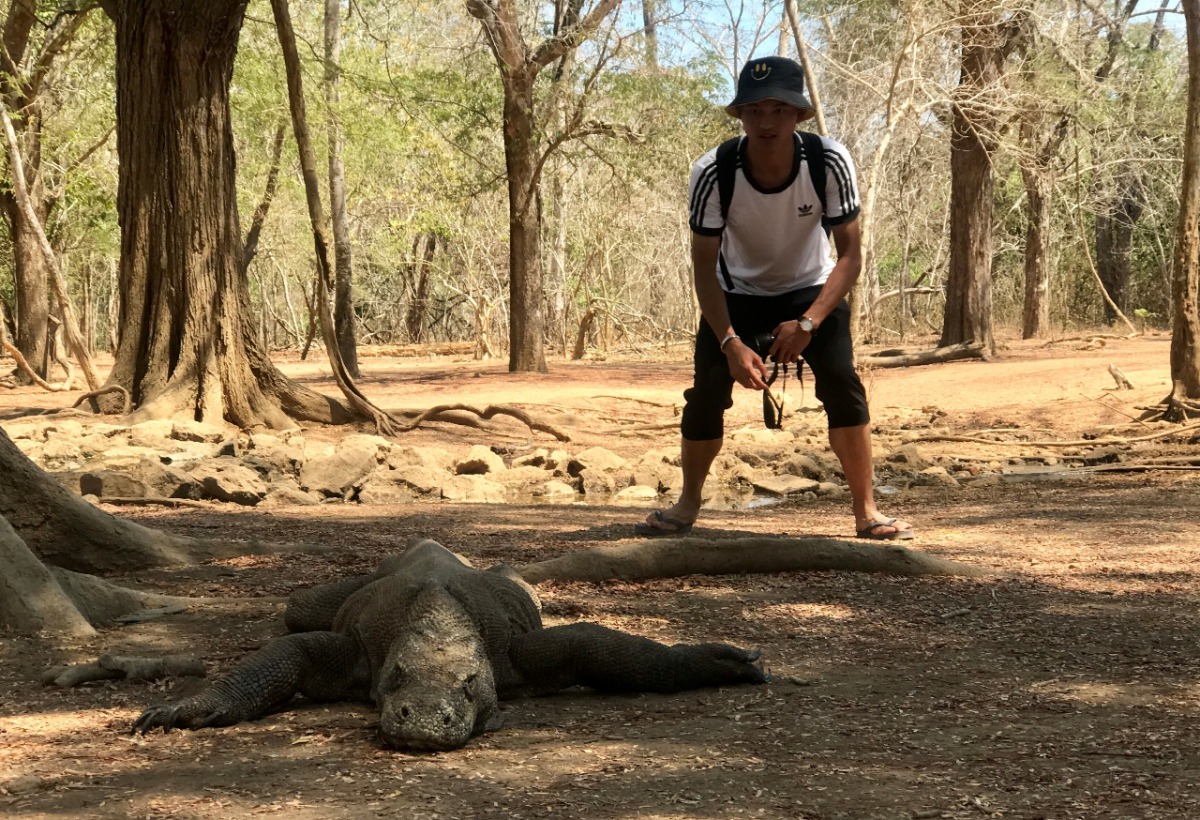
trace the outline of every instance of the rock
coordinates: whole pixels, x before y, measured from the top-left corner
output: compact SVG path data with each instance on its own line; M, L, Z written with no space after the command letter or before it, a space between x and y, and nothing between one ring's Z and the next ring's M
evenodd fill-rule
M547 471L539 467L525 465L527 466L515 466L494 474L489 474L489 478L503 484L512 493L530 493L547 480Z
M315 496L302 490L292 481L281 481L272 485L258 505L259 508L275 508L297 506L311 506L316 505L320 502Z
M363 484L357 495L357 500L364 504L409 503L415 499L418 491L409 483L401 479L398 474L392 471L378 470ZM440 484L435 488L440 495ZM422 491L427 493L432 490Z
M393 470L376 472L367 482L373 481L377 476L410 488L419 495L434 495L441 496L441 488L452 476L447 472L418 464L399 467Z
M15 442L21 440L28 440L42 442L46 441L46 434L43 428L36 424L16 422L5 422L4 427L5 433Z
M454 468L454 458L444 450L428 447L417 447L404 445L394 447L388 455L386 461L390 469L397 470L404 468L416 466L427 468L436 471L451 472Z
M507 498L507 492L505 487L480 475L454 475L442 486L442 497L448 500L469 503L503 503Z
M46 441L41 450L40 459L45 462L59 462L84 458L80 444L80 439L70 439L63 437L55 437Z
M752 483L756 489L776 495L783 496L795 495L806 492L815 492L820 486L818 482L814 480L791 475L781 475L757 479Z
M535 496L549 499L560 498L575 497L577 494L575 489L569 485L561 481L555 480L546 481L546 482L532 492Z
M173 430L175 422L169 419L153 419L129 426L125 433L125 438L131 445L162 449L164 441L169 439Z
M665 463L660 462L656 464L641 463L634 468L632 475L633 484L647 486L655 488L657 492L668 492L682 485L682 474L679 468Z
M618 492L616 496L616 500L630 502L654 501L658 498L659 492L656 487L640 484L636 484L625 488Z
M825 497L836 498L848 494L848 490L845 486L831 482L820 482L815 492L820 497Z
M394 447L393 443L384 437L372 434L353 434L341 439L338 448L352 447L369 449L374 448L379 461L383 462Z
M230 430L226 427L203 423L192 420L175 420L169 433L170 438L177 441L196 442L215 444L222 442L230 435Z
M102 497L145 498L154 496L145 483L122 472L100 469L86 471L79 478L79 490L82 495L91 495Z
M926 486L952 486L957 487L959 484L958 480L951 476L945 468L938 466L932 466L924 469L919 472L917 478L917 483Z
M346 497L352 490L358 490L379 465L379 449L373 442L349 441L327 457L308 461L301 467L299 481L302 489L328 496Z
M592 447L578 453L570 459L567 468L568 474L576 478L586 470L601 471L614 471L623 468L626 463L625 459L603 447Z
M595 496L611 495L620 489L612 473L596 469L589 468L581 471L578 475L579 486L584 495Z
M236 503L245 506L256 506L266 494L267 490L266 484L255 471L228 457L223 457L199 463L192 468L192 475L200 482L204 498Z
M540 448L531 453L513 458L510 465L514 468L525 467L530 467L543 468L547 465L549 452L545 448Z
M909 443L901 446L886 456L886 461L893 464L905 465L910 471L919 472L932 465L932 461L926 457L915 444Z
M773 430L762 428L743 428L727 434L727 439L732 442L751 443L767 445L792 442L794 438L792 433L784 430Z
M649 450L638 459L637 466L656 466L660 464L676 467L681 466L681 449L678 445L673 447L653 449Z
M459 475L484 475L503 472L507 468L502 458L490 449L482 445L473 445L467 455L456 463L454 471Z
M818 460L808 455L800 453L794 453L782 463L781 472L790 475L821 481L828 477L828 472Z
M76 439L84 436L84 429L81 423L72 419L59 419L50 422L42 427L42 435L47 442L54 438L62 437Z

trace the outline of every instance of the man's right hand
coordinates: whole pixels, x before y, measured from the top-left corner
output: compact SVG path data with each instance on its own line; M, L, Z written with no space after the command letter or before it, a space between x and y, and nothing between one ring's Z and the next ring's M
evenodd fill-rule
M732 339L725 346L724 351L728 361L730 373L736 382L745 388L757 390L763 390L767 389L766 379L768 374L766 365L761 357L739 339Z

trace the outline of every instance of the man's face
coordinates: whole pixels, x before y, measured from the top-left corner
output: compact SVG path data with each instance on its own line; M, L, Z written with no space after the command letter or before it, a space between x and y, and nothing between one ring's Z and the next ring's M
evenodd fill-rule
M768 141L789 138L801 119L802 111L792 105L773 99L769 99L742 106L737 110L747 136L752 139Z

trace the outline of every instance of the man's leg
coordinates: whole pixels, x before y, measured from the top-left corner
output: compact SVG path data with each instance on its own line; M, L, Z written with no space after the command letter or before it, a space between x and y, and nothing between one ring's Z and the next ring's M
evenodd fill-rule
M857 533L877 522L890 520L882 515L875 503L873 492L873 476L872 447L869 425L829 428L830 445L840 462L850 491ZM906 522L897 519L892 525L881 524L871 530L876 537L883 537L913 528Z
M666 510L653 512L647 517L646 526L658 530L672 531L683 525L691 524L697 519L702 502L702 491L712 464L722 447L723 438L696 441L682 438L681 461L683 484L681 494L676 503Z

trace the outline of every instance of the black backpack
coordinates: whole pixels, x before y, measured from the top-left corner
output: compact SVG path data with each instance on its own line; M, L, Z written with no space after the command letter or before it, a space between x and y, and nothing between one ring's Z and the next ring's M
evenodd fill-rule
M715 161L717 168L717 181L721 216L723 220L727 219L736 179L737 161L737 149L742 137L734 137L722 143L717 149ZM822 225L828 234L831 227L826 216L826 171L824 161L824 146L819 136L811 132L797 131L803 146L803 152L822 211Z

